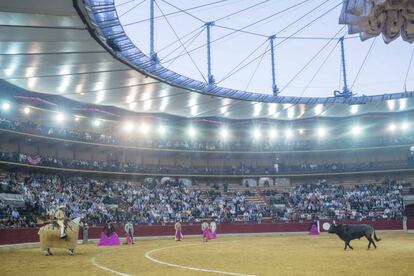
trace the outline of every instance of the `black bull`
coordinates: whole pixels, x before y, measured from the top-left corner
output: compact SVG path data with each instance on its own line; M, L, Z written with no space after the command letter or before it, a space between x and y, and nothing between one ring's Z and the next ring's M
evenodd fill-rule
M353 250L353 247L350 246L350 241L355 239L359 239L365 236L369 242L368 248L369 250L372 243L376 250L376 245L372 237L374 237L375 241L380 241L380 239L376 236L374 228L370 225L365 224L345 225L337 224L332 224L327 232L337 234L339 238L345 242L344 251L348 247Z

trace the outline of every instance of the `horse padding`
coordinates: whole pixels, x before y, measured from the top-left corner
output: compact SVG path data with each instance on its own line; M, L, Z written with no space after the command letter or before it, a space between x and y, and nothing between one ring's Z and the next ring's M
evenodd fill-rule
M60 232L59 227L53 224L49 224L44 226L40 228L38 233L40 238L40 245L41 249L54 248L58 248L75 249L77 245L77 241L79 233L79 225L72 222L68 222L66 232L67 237L63 239L60 238Z

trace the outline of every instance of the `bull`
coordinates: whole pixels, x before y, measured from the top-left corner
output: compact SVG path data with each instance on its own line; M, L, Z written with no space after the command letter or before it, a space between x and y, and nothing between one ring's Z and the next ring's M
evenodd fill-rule
M351 240L358 239L365 236L369 242L368 245L368 250L370 249L371 243L376 250L377 247L374 240L378 242L382 240L376 236L375 229L371 225L363 224L348 225L336 224L332 224L329 229L328 233L339 235L337 236L346 243L345 244L344 250L346 250L348 246L353 251L353 247L349 244Z

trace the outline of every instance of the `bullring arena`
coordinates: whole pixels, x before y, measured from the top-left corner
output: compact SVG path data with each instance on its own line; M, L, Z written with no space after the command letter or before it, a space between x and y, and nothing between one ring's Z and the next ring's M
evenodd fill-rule
M38 248L13 249L1 250L0 255L2 261L0 268L3 275L20 275L30 271L30 275L143 275L237 275L241 276L254 275L412 275L412 260L414 256L414 235L398 231L394 232L380 231L379 236L383 239L378 244L378 249L367 251L366 247L367 243L365 238L353 243L354 251L343 251L342 244L336 237L325 234L316 237L303 234L278 234L221 236L218 240L206 243L201 242L201 237L185 238L182 242L178 243L171 238L137 240L136 245L101 249L94 244L80 245L75 256L67 256L66 252L58 249L54 250L55 255L46 259Z
M414 0L30 0L0 0L0 275L62 275L177 276L217 275L250 276L333 275L414 276Z

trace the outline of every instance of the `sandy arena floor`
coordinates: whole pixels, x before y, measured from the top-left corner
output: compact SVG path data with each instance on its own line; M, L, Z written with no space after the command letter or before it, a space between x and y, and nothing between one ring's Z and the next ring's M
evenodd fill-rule
M297 235L223 236L214 241L206 243L201 242L201 238L188 238L181 242L176 242L172 239L148 240L138 240L135 245L112 248L106 248L98 247L94 244L80 245L75 256L67 256L65 251L57 249L53 250L54 256L47 257L43 256L39 248L4 250L0 250L0 275L155 275L166 275L170 276L181 275L233 275L237 276L264 275L373 275L377 276L381 275L404 276L414 275L414 234L398 233L377 233L383 240L377 243L379 249L367 251L368 242L364 239L352 241L353 251L344 251L342 242L336 236L325 234L319 236Z

